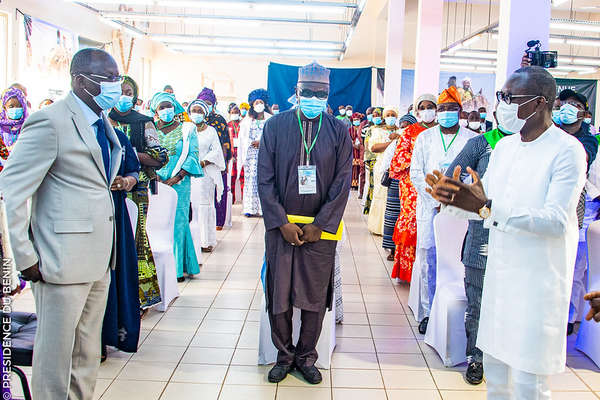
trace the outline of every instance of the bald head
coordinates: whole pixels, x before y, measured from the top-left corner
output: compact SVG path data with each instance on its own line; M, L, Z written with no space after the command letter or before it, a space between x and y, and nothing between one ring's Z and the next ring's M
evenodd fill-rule
M513 90L513 95L517 91L533 95L543 96L546 100L548 109L551 110L556 97L557 86L554 77L544 68L537 66L529 66L517 70L508 78L507 85L509 82Z

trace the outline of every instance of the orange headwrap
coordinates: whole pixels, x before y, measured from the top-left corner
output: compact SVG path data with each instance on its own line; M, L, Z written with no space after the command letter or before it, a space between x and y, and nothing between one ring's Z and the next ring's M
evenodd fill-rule
M438 105L444 103L458 103L462 108L462 104L460 95L456 87L452 86L449 88L444 90L440 95L438 99Z

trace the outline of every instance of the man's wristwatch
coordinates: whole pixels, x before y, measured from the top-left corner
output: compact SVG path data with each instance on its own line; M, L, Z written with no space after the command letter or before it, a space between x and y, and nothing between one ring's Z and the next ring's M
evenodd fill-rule
M490 199L488 200L487 200L483 207L478 211L479 216L483 219L487 219L491 214L491 210L492 200Z

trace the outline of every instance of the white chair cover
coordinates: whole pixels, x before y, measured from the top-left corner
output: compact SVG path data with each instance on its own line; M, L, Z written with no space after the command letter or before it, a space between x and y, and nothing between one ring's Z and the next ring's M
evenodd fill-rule
M126 197L125 201L133 233L134 239L136 235L136 230L138 218L138 208L136 203L132 200Z
M171 302L179 296L176 277L176 268L174 256L174 226L177 201L177 194L175 190L167 185L158 182L158 194L155 195L149 194L149 202L146 228L148 237L154 258L161 295L162 302L156 306L159 311L166 311Z
M421 290L421 265L422 267L420 251L417 250L411 274L411 282L409 290L408 305L413 314L415 321L420 322L424 319L425 316L422 307L420 306Z
M589 226L587 233L588 261L588 291L600 290L600 221L594 221ZM600 333L600 323L583 319L580 326L576 343L576 349L581 351L587 355L596 365L600 367ZM589 309L589 305L585 305L584 316Z
M216 214L214 197L215 195L215 185L212 179L207 176L199 178L192 178L191 183L191 195L192 219L190 222L190 229L195 250L199 263L203 264L201 247L215 246L217 244L216 233Z
M436 273L436 291L432 306L426 335L425 342L434 348L440 356L445 366L454 366L466 361L466 336L464 322L467 301L464 286L464 266L461 262L461 251L463 242L468 225L467 221L445 213L440 213L434 217L434 233L435 237L437 266Z
M323 322L322 329L316 349L319 355L315 366L322 369L330 369L332 354L336 345L335 340L335 301L333 301L332 310L326 312ZM261 306L261 310L259 340L259 346L258 365L272 364L276 362L278 352L273 343L271 337L271 330L269 318L266 309L266 299L263 291ZM300 309L294 308L293 315L293 343L296 344L299 338L300 329L301 323L300 319L301 313Z

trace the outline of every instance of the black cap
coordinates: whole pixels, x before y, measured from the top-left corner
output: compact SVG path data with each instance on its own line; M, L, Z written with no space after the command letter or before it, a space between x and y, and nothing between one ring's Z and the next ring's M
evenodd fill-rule
M583 104L586 111L588 110L588 104L587 97L579 93L578 93L571 89L565 89L559 93L559 100L564 101L568 99L569 98L573 98L577 100L579 102Z

